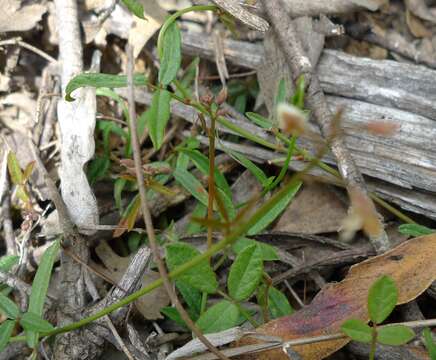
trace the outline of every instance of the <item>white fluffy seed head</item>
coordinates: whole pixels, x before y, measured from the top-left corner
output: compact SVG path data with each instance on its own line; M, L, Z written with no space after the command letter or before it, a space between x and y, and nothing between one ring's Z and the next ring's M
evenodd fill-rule
M308 115L303 111L295 106L285 103L279 103L277 107L277 116L279 128L283 131L288 134L297 135L297 136L302 134L308 130Z

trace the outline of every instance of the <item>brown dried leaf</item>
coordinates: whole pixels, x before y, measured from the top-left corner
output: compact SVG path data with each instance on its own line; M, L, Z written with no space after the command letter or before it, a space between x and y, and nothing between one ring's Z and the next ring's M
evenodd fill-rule
M47 5L40 1L36 1L32 4L27 4L23 1L17 0L0 0L0 7L2 10L2 21L0 21L0 33L14 31L26 31L31 29L39 22L43 15L47 10Z
M405 4L408 10L421 19L429 21L433 23L436 23L436 10L435 8L431 8L427 5L425 0L405 0Z
M419 18L413 15L410 11L406 11L406 22L410 31L414 36L419 38L426 37L430 37L432 36L432 32L425 26Z
M131 258L129 257L121 257L116 254L106 242L102 242L95 249L98 256L106 268L105 275L118 283L121 279L130 262ZM153 291L143 296L134 303L138 311L148 320L152 320L161 319L160 309L169 304L169 298L166 291L162 286ZM160 277L159 273L147 269L141 281L141 287L144 287L156 280Z
M299 338L333 334L339 332L341 324L349 318L356 318L365 321L369 319L366 304L368 291L373 282L382 275L387 275L393 278L398 288L399 295L397 304L404 304L416 298L436 279L436 264L434 260L436 252L436 235L429 235L410 240L383 254L367 260L352 267L345 279L340 282L327 285L315 298L311 304L290 316L277 319L262 326L257 329L259 333L271 336L279 336L286 341ZM341 339L293 347L304 359L311 360L322 359L344 346L350 340ZM287 360L286 355L279 349L247 356L244 359L263 360ZM256 341L248 338L240 341L237 345L245 345Z
M381 6L385 5L388 1L386 0L350 0L350 2L354 3L357 5L372 11L374 11L378 10Z
M334 232L338 231L342 221L347 214L346 205L325 185L317 183L311 183L307 182L284 212L274 229L276 231L293 232L307 234L317 234L321 233Z

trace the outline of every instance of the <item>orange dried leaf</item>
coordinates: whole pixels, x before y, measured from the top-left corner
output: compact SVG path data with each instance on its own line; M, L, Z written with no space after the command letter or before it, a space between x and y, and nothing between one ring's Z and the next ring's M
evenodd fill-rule
M390 121L388 121L374 120L367 123L365 127L365 130L370 133L374 135L385 136L391 136L395 134L399 129L400 125L394 122Z
M394 280L398 288L398 304L403 304L411 301L425 291L436 278L436 261L434 261L436 252L436 235L427 235L403 243L382 255L377 256L362 262L352 267L345 279L340 282L327 285L322 290L314 299L311 304L290 316L273 320L258 328L257 333L280 337L285 341L299 338L333 334L340 332L340 327L345 320L352 318L368 321L369 317L366 304L369 288L381 275L388 275ZM302 345L293 347L303 359L312 360L322 359L333 353L345 345L350 340L344 339ZM243 359L262 360L289 360L281 349L277 349L247 356ZM237 345L244 345L256 342L253 338L244 338Z

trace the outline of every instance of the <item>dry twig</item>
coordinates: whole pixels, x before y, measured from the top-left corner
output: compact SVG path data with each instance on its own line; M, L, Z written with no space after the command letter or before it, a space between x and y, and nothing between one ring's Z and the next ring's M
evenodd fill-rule
M313 70L312 65L302 46L301 40L299 39L295 29L293 21L283 11L283 5L282 1L263 1L263 5L266 13L271 21L273 29L282 47L293 75L293 80L296 81L300 76L304 76L307 88L306 102L319 126L324 137L331 140L331 149L337 160L339 170L346 184L348 194L352 198L357 192L362 200L371 207L371 211L376 215L376 210L371 200L368 195L364 179L349 152L343 139L333 127L333 117L321 88L317 77ZM390 248L389 240L382 224L381 218L377 213L375 222L379 222L369 234L370 240L377 252L383 252Z
M187 325L203 343L207 346L209 350L221 359L227 360L229 359L225 356L208 341L191 319L181 304L175 292L169 279L165 265L160 255L156 239L153 223L146 196L146 192L144 184L144 178L141 161L141 155L138 136L137 133L135 104L133 78L134 66L133 48L129 45L127 51L128 58L127 75L129 113L129 122L131 134L131 138L135 168L141 203L141 210L146 228L147 234L151 248L166 290L172 302Z

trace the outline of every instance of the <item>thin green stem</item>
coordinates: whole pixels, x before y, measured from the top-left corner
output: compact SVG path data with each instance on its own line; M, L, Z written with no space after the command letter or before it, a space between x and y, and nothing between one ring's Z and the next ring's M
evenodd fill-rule
M294 152L297 137L294 134L291 139L291 141L288 148L288 152L286 158L282 167L279 174L270 185L265 188L262 193L262 197L270 191L274 189L283 179L286 174L291 159Z
M195 5L193 6L179 10L169 17L167 19L163 25L159 33L157 42L157 46L159 57L161 57L163 52L163 37L169 26L178 18L184 14L189 12L196 11L216 11L220 9L214 5Z
M283 197L295 184L299 180L302 173L306 172L310 168L308 166L305 171L294 175L285 186L281 189L268 201L259 208L248 221L244 222L222 240L214 245L203 253L197 256L174 270L168 274L169 278L173 280L185 272L203 261L208 259L225 248L243 235L279 202ZM114 311L135 301L142 296L154 290L163 284L162 278L160 278L145 287L127 296L121 300L85 318L78 321L45 333L41 333L40 336L51 336L75 330L88 324ZM25 340L25 337L13 337L10 341L16 341Z
M215 135L216 115L211 110L210 119L211 119L210 126L208 130L209 140L209 165L208 188L208 207L207 218L210 223L213 219L213 207L215 195L215 176L214 178L215 171ZM209 249L212 245L213 237L213 228L209 222L207 233L207 246Z
M373 193L369 193L369 195L372 199L374 201L397 217L404 222L410 224L416 224L416 222L408 216L397 209L382 199L377 196Z
M253 134L246 130L239 127L228 120L225 117L221 116L217 118L218 122L227 128L233 131L239 135L247 139L264 146L271 149L276 150L283 151L283 149L279 146L275 144L273 144L266 140L258 136Z

